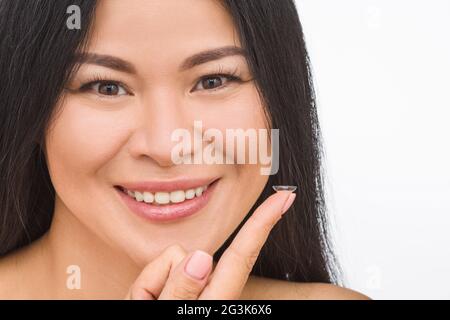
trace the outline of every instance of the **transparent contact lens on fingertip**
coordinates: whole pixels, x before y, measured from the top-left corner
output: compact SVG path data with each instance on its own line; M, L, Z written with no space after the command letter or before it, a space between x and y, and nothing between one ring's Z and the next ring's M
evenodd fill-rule
M280 191L287 191L294 192L297 188L297 186L285 185L275 185L271 187L277 192Z

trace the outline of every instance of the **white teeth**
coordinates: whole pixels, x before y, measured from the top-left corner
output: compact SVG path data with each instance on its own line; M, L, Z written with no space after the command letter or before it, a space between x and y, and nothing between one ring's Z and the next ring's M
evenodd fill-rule
M142 202L144 198L142 193L137 191L135 191L135 199L140 202Z
M170 193L170 201L174 203L176 203L183 202L185 199L185 192L181 190L177 190L179 191L174 191Z
M187 199L191 199L195 197L195 189L190 189L186 191L185 194L185 198Z
M159 204L166 204L170 202L170 194L167 192L156 192L155 195L155 202Z
M195 193L197 197L201 196L203 192L203 187L199 187L195 189Z
M178 190L170 192L158 192L154 193L146 191L145 192L126 190L125 191L129 196L135 198L136 201L150 203L162 204L175 203L179 203L191 199L195 197L200 197L207 188L208 185L204 186L186 190Z
M143 194L144 202L148 203L152 203L154 200L154 195L152 193L148 192L144 192Z

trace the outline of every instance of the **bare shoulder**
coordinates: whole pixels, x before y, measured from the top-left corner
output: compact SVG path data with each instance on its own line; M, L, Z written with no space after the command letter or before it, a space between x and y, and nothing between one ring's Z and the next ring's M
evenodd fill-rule
M278 300L280 299L293 300L371 300L368 296L353 290L335 285L326 283L304 283L288 281L252 276L250 276L242 293L240 299L245 300L261 299L262 300Z

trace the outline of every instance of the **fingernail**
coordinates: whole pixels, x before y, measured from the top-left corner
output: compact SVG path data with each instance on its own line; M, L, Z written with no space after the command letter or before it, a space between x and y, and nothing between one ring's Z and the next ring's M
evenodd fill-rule
M185 267L185 272L190 276L199 280L203 279L207 274L211 266L212 262L212 256L205 252L200 250L196 250L187 263Z
M293 203L295 199L296 195L297 194L293 193L291 194L290 194L284 205L282 209L282 214L283 214L290 208Z

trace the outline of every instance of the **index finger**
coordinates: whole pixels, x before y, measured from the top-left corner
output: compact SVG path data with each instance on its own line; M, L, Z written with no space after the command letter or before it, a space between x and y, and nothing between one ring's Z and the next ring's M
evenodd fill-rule
M240 230L231 244L222 255L213 273L210 281L198 299L235 299L239 298L260 251L273 227L280 219L282 215L292 204L295 198L295 194L290 191L279 191L269 197L259 206Z

